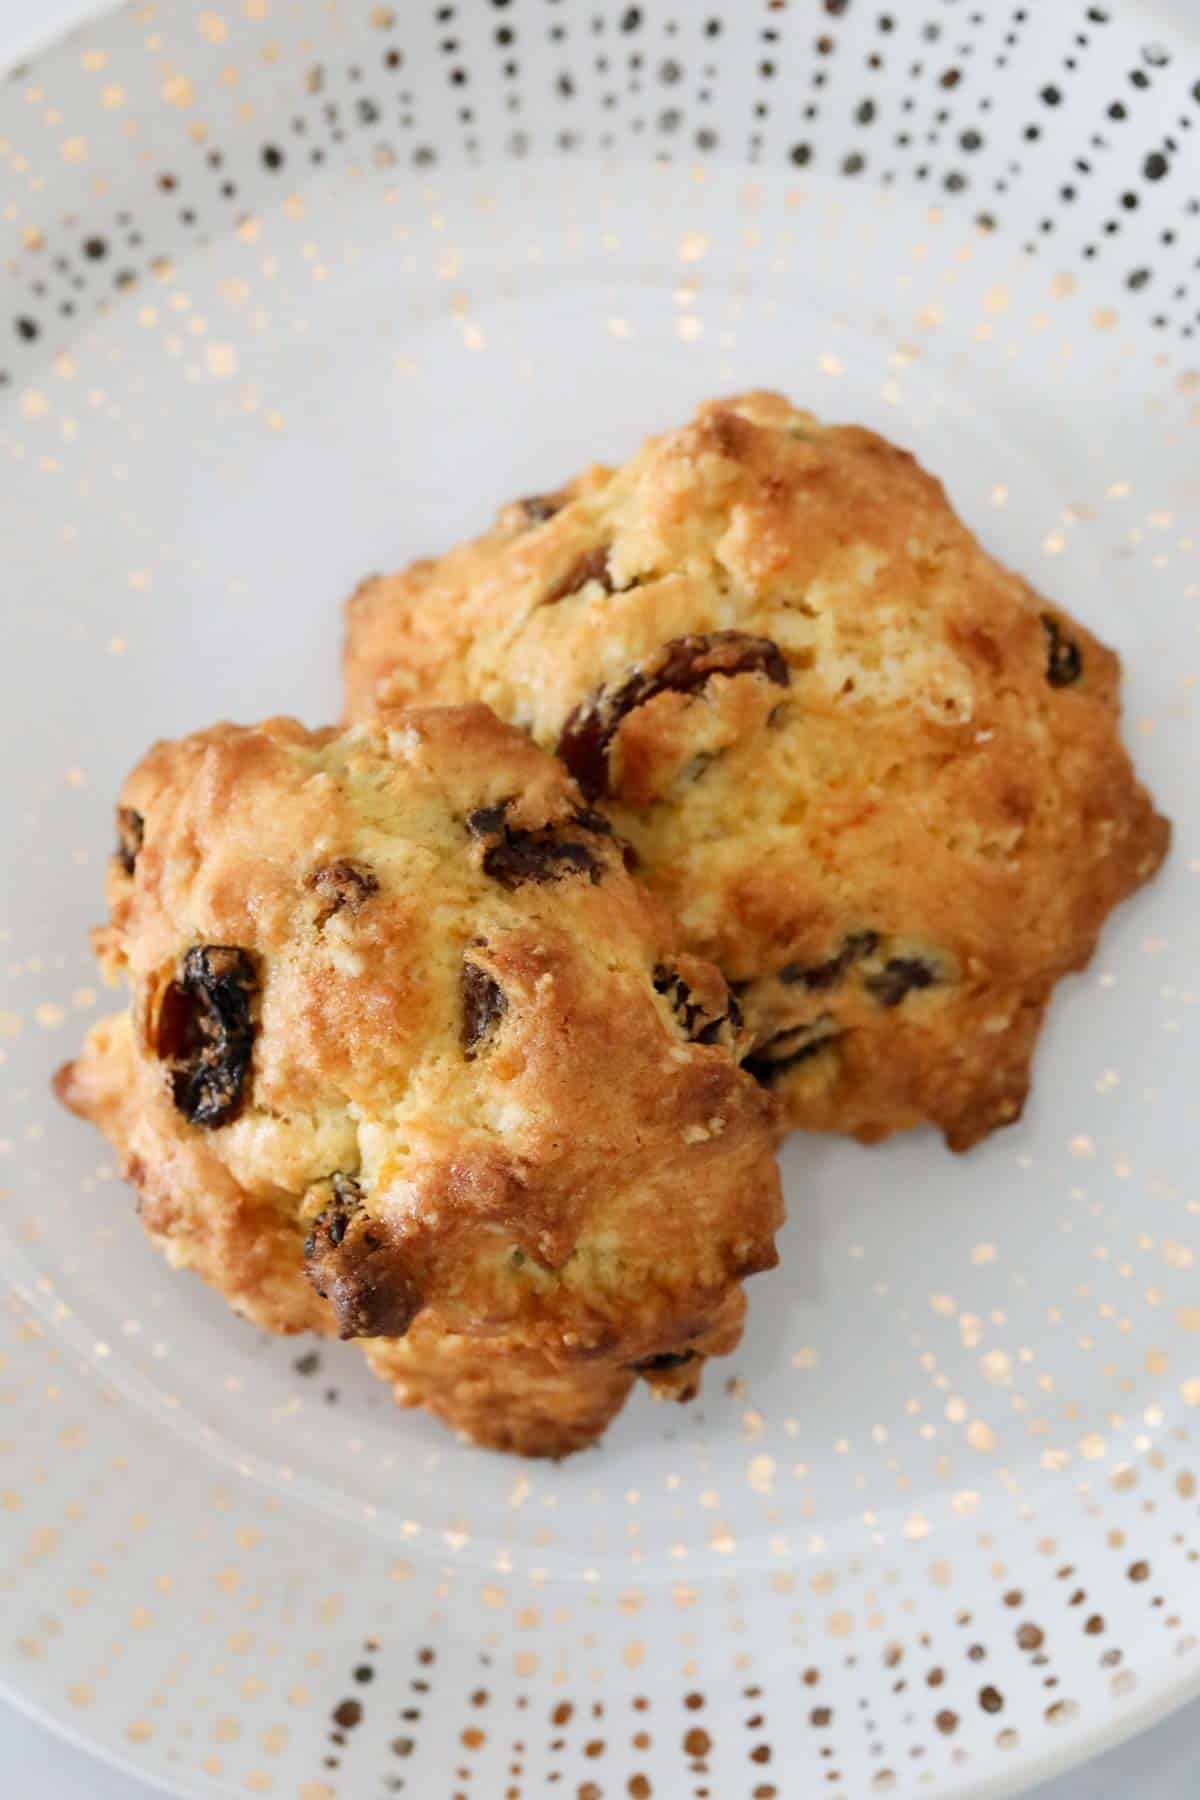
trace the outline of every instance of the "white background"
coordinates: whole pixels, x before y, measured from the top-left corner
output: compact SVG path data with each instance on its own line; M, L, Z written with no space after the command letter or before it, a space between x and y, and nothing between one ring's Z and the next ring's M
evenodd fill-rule
M1153 1800L1196 1800L1200 1745L1200 1701L1144 1735L1080 1771L1038 1788L1038 1800L1124 1800L1138 1792ZM0 1700L0 1766L3 1795L38 1795L40 1800L139 1800L155 1791L124 1774L107 1771L82 1752L57 1739ZM0 68L20 59L88 15L105 9L87 0L0 0ZM1148 0L1147 14L1171 12L1173 0Z

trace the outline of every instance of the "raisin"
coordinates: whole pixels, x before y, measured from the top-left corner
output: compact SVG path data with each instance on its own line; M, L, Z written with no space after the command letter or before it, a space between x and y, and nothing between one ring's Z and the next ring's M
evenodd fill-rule
M635 1361L629 1365L634 1371L640 1374L667 1372L683 1366L695 1360L697 1354L694 1350L687 1349L678 1351L672 1351L649 1356Z
M554 824L530 830L506 823L507 801L499 805L480 808L468 815L465 825L472 836L485 844L482 859L483 871L511 893L527 882L543 883L561 880L572 874L586 874L593 885L600 881L606 868L590 846L572 838L560 837ZM586 809L572 816L572 822L583 831L598 835L611 835L605 820L602 830L586 821L598 817Z
M144 838L144 820L142 815L133 808L121 806L116 809L117 838L116 859L127 875L133 875L137 857L142 847Z
M579 591L591 581L598 581L606 594L614 591L608 565L608 546L603 545L582 553L560 578L543 596L542 604L553 605Z
M779 647L769 640L733 630L684 637L667 642L648 662L614 690L598 689L570 713L561 733L557 751L589 800L601 797L609 788L608 749L623 719L630 713L665 691L694 695L715 675L761 674L778 686L789 685L788 667Z
M1066 636L1058 622L1053 616L1047 613L1041 615L1041 623L1046 634L1048 649L1046 679L1052 687L1070 686L1080 678L1083 668L1083 659L1079 645L1072 639Z
M339 1172L331 1177L332 1198L315 1219L304 1245L306 1273L319 1295L331 1302L338 1317L340 1336L346 1339L365 1336L403 1337L420 1307L417 1296L365 1209L363 1191L357 1179Z
M815 1020L780 1031L755 1048L741 1065L761 1085L769 1087L785 1073L816 1056L842 1036L831 1014L822 1014Z
M572 815L573 822L583 829L596 835L610 838L615 835L611 822L601 813L590 807L576 808Z
M330 1178L334 1197L318 1216L305 1242L305 1255L309 1258L315 1255L320 1241L323 1237L331 1247L338 1248L342 1243L352 1217L363 1205L362 1188L355 1178L338 1172Z
M229 1123L240 1111L255 1038L250 1005L259 985L254 961L248 952L234 947L206 945L187 950L178 976L165 988L159 1013L155 1048L170 1069L174 1104L191 1123L212 1129Z
M657 993L667 996L686 1035L693 1042L708 1045L733 1040L743 1023L741 1009L732 992L726 991L726 1011L714 1015L694 995L688 984L674 967L661 964L654 969L653 984Z
M467 1060L473 1060L481 1049L488 1046L508 1008L507 996L494 978L477 964L468 958L463 961L460 974L462 1017L461 1042Z
M936 984L938 974L929 964L918 958L894 957L888 960L881 970L866 977L865 984L868 991L886 1007L896 1007L913 991L926 989Z
M318 930L334 915L344 909L355 915L369 897L379 892L379 882L373 871L366 864L350 859L338 859L311 870L305 884L318 895L321 903L316 919Z
M560 492L523 497L517 503L531 526L543 523L556 515L567 502L566 496Z
M822 963L814 965L787 964L779 972L779 980L786 985L802 985L810 992L825 991L837 985L853 963L874 953L878 946L878 934L872 931L863 931L847 936L835 956Z

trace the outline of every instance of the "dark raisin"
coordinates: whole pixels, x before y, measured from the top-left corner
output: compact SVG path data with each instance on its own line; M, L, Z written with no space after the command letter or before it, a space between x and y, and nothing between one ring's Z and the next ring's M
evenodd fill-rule
M471 835L485 844L481 863L485 873L511 892L527 882L542 883L561 880L572 874L586 874L593 885L600 881L606 869L591 847L572 838L560 837L554 825L531 829L510 826L506 821L507 802L479 809L470 814L465 822ZM583 831L594 832L595 827L575 820Z
M865 987L883 1005L890 1008L898 1005L913 991L926 989L936 984L938 974L929 964L918 958L893 957L886 962L882 969L865 977Z
M507 809L510 802L506 800L497 805L478 808L468 815L466 821L467 829L474 838L488 838L503 832Z
M507 1010L508 1004L507 996L492 976L471 960L464 959L460 975L462 1010L461 1041L466 1058L472 1061L482 1048L486 1048Z
M779 972L779 980L787 985L802 985L809 991L826 991L838 984L853 963L862 958L873 954L878 945L878 934L870 930L848 935L834 957L815 965L787 964Z
M582 829L597 835L611 838L614 834L612 823L601 813L590 807L581 807L572 812L572 821Z
M137 857L144 841L144 818L137 810L127 807L118 807L116 813L117 837L116 859L127 875L133 875Z
M579 591L590 582L598 581L606 594L614 591L608 565L608 546L598 546L581 554L559 579L543 596L543 604L553 605Z
M321 903L316 919L317 928L322 927L334 915L342 910L357 913L366 900L379 891L379 880L366 864L350 859L338 859L313 869L308 876L306 885L319 896Z
M531 526L544 523L557 514L567 502L566 496L559 492L524 497L517 502Z
M210 1128L223 1126L237 1116L242 1104L244 1083L250 1065L254 1036L250 1005L259 985L255 965L250 954L239 948L211 945L193 947L186 952L178 976L164 990L157 1027L156 1052L170 1067L174 1103L190 1122Z
M818 1055L841 1036L832 1015L822 1014L815 1020L780 1031L756 1047L742 1065L760 1084L769 1087L786 1072Z
M628 714L663 692L698 693L715 675L761 674L776 685L787 686L790 678L787 664L777 645L770 640L735 631L681 637L664 645L646 664L615 689L599 689L569 714L559 739L558 752L590 801L602 796L609 788L608 749L621 723Z
M678 1351L671 1351L649 1356L635 1361L629 1366L636 1372L640 1374L667 1372L683 1366L695 1360L697 1353L693 1350L686 1349Z
M370 1336L403 1337L420 1306L412 1285L397 1264L395 1256L366 1212L362 1188L355 1178L339 1172L331 1176L332 1197L315 1220L304 1245L307 1275L318 1293L333 1304L342 1338Z
M305 1255L310 1258L315 1254L319 1243L324 1242L334 1248L340 1247L353 1217L363 1206L362 1188L356 1179L338 1171L330 1179L333 1197L314 1222L312 1229L305 1242Z
M1083 659L1079 644L1065 635L1057 620L1051 614L1041 614L1041 622L1047 638L1048 650L1046 678L1052 687L1064 687L1072 684L1080 678L1083 668Z
M673 966L661 964L652 972L655 991L667 997L685 1034L693 1042L708 1045L732 1041L741 1027L742 1019L741 1009L734 995L726 989L726 1006L724 1011L714 1014L696 997L688 984Z

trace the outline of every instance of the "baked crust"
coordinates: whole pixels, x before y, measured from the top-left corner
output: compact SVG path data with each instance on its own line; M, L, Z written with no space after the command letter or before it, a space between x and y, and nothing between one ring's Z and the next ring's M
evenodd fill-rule
M770 1101L735 1064L736 1010L717 971L676 949L669 915L627 872L621 845L553 759L477 705L390 714L340 734L277 719L249 729L226 725L151 750L121 792L122 848L109 869L110 922L96 937L107 976L131 984L129 1009L97 1026L57 1084L65 1103L98 1125L119 1149L146 1228L174 1263L194 1267L243 1314L272 1332L310 1330L371 1340L371 1362L480 1440L553 1454L586 1442L620 1404L642 1361L713 1343L740 1308L740 1278L774 1262L773 1236L781 1216Z
M482 700L559 753L637 852L639 872L679 920L688 948L719 966L737 991L753 1041L748 1065L780 1098L792 1123L874 1139L930 1119L959 1150L1020 1115L1044 1008L1058 979L1088 962L1107 914L1156 871L1170 840L1119 739L1118 657L987 553L955 515L940 484L903 451L862 427L826 426L774 393L708 402L685 428L652 440L619 470L593 469L562 491L558 508L510 505L485 536L397 575L368 581L349 601L345 675L351 717L408 696Z

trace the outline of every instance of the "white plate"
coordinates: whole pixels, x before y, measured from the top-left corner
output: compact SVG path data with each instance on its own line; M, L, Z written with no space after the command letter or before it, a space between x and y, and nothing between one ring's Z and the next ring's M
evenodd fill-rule
M0 201L11 255L0 322L5 876L0 1267L11 1283L0 1370L0 1678L19 1703L179 1794L575 1796L976 1795L1008 1792L1140 1725L1200 1688L1198 1152L1197 371L1200 41L1124 7L903 4L750 5L342 4L308 0L221 0L125 9L16 72L0 97ZM555 1468L486 1457L391 1404L353 1351L264 1340L148 1248L100 1141L55 1109L47 1080L99 1007L89 954L117 780L152 736L288 709L316 722L337 708L338 600L359 578L480 528L497 505L683 418L708 393L770 383L830 416L868 421L916 449L987 543L1116 643L1126 657L1128 738L1179 835L1166 873L1110 924L1095 966L1056 998L1027 1120L960 1160L924 1133L876 1150L799 1140L786 1153L790 1211L781 1271L755 1281L747 1340L690 1412L634 1403L599 1450Z

